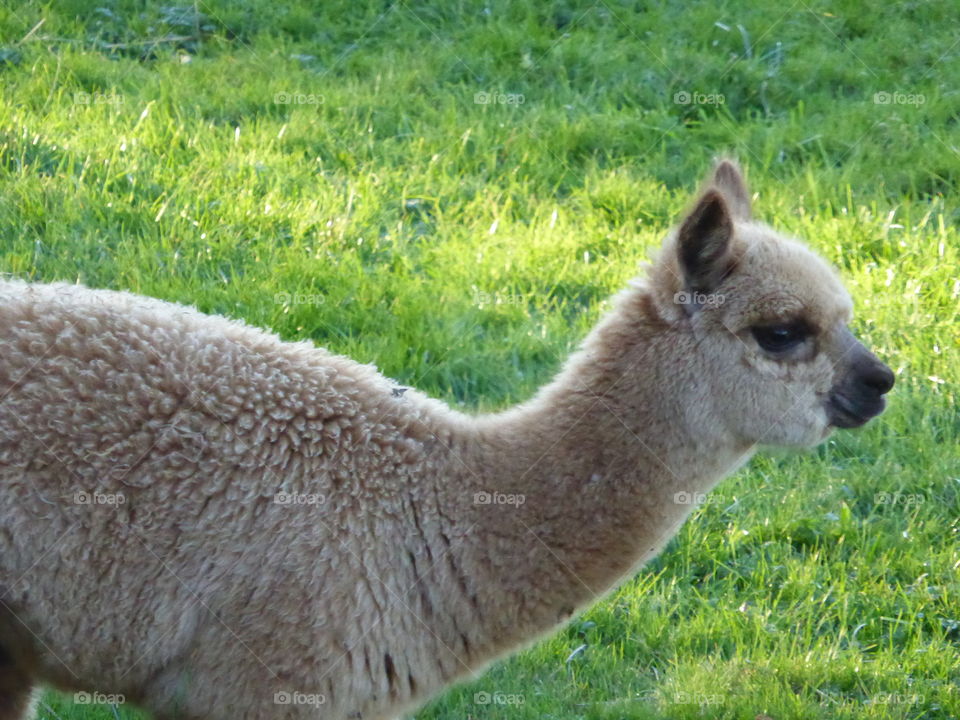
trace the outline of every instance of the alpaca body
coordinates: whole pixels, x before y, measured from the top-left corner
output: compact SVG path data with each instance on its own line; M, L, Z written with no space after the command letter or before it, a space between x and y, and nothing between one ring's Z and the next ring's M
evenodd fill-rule
M709 193L667 243L648 279L625 290L557 377L529 402L501 413L470 417L412 390L401 392L372 367L223 318L136 295L62 284L0 283L0 720L18 718L33 683L124 697L163 718L307 718L379 720L396 716L494 659L542 635L609 589L661 549L694 506L690 501L748 459L757 444L808 445L824 439L832 427L860 424L881 409L888 371L845 331L850 301L828 267L804 248L747 219L748 202L732 166L721 163L713 179L723 192ZM724 307L677 302L678 291L704 292L726 290ZM796 330L785 352L778 317Z
M662 545L689 509L664 497L692 485L650 489L650 500L618 518L608 505L627 507L616 491L632 494L648 480L636 443L629 454L609 445L574 457L550 448L564 435L599 426L582 415L609 416L609 403L585 389L474 422L413 390L396 396L392 383L367 366L230 321L133 295L70 285L0 284L0 342L7 349L0 382L8 392L0 407L0 504L7 508L0 557L4 605L16 614L0 625L20 640L15 650L39 676L66 688L113 694L191 715L208 706L224 707L232 717L378 717L381 711L419 699L561 621ZM609 538L582 538L576 516L588 506L620 523L622 553L611 559L589 551ZM610 442L630 444L632 430L611 427ZM728 467L716 467L696 485L703 490ZM553 482L522 476L539 464ZM650 548L634 549L643 528L649 527ZM519 428L539 423L536 441ZM664 458L673 451L652 440Z

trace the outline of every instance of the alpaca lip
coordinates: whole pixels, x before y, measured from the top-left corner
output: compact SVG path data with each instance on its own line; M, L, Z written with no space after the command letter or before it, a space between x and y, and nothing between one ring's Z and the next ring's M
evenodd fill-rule
M841 393L833 393L827 403L827 411L830 424L838 428L845 429L861 427L874 417L882 413L885 407L885 400L883 396L879 395L866 401L854 402Z

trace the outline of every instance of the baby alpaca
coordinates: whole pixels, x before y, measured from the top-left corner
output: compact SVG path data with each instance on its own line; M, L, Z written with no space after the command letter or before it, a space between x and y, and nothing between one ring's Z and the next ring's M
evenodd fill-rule
M468 417L414 390L400 392L372 367L220 317L127 293L0 281L0 720L22 717L35 684L122 697L164 719L387 719L412 709L452 683L545 633L609 590L657 553L692 509L682 498L704 492L747 460L757 445L812 446L838 428L856 427L882 411L894 375L847 330L852 305L831 267L804 247L751 219L749 195L737 167L724 160L645 276L626 289L554 380L528 402L501 413Z

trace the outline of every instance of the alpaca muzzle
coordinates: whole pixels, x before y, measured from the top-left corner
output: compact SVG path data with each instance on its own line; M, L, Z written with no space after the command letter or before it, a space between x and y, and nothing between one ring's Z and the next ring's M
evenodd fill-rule
M895 382L895 377L890 368L881 361L846 330L847 342L852 341L846 352L852 359L845 374L837 385L831 390L827 403L827 411L830 424L839 428L850 428L859 427L884 411L885 403L884 395L891 390Z

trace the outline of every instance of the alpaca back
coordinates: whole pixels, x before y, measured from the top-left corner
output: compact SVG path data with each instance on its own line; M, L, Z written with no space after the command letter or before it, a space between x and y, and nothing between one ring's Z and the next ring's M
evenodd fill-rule
M185 307L124 293L6 281L0 284L0 506L5 507L0 534L0 592L41 641L58 656L38 658L50 678L69 687L87 672L132 695L160 669L195 652L198 641L217 643L224 626L266 654L277 648L271 667L310 657L316 668L330 666L369 629L383 622L390 596L416 584L416 558L425 554L416 510L431 501L416 484L435 439L430 429L431 415L445 408L415 392L401 393L374 369L302 343L284 343L272 334ZM371 659L359 655L355 662L382 683L383 652ZM326 696L346 695L331 676L321 683ZM299 669L290 667L290 682L300 691ZM395 677L407 661L390 659ZM43 624L50 616L63 619L55 627ZM95 656L97 667L84 667Z

